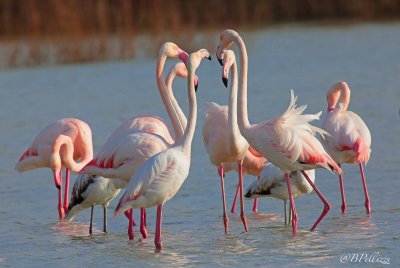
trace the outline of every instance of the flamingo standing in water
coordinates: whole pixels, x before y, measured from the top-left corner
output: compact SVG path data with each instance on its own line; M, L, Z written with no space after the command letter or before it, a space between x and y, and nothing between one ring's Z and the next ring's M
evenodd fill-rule
M324 210L310 230L313 231L329 210L330 206L328 202L320 192L304 171L321 167L327 169L336 170L339 174L342 172L340 168L330 156L325 151L322 145L315 136L316 133L327 134L325 131L309 124L311 120L319 119L321 112L315 115L309 114L302 114L306 106L296 108L296 99L292 89L290 102L287 109L282 115L277 118L257 124L249 124L247 108L247 75L248 63L246 47L242 39L236 31L228 29L223 31L220 36L220 41L217 50L217 57L222 65L221 55L223 54L223 50L229 47L234 43L238 46L241 60L240 80L238 102L238 124L241 133L251 146L284 172L290 198L291 209L293 217L292 224L293 228L292 231L294 235L297 233L297 216L291 189L289 173L300 170L324 204Z
M22 172L37 168L48 167L52 169L55 186L58 190L58 211L60 220L64 217L65 213L68 209L68 199L70 171L77 172L92 159L93 155L92 136L91 130L88 124L81 120L73 118L65 118L50 124L40 132L33 142L31 146L23 153L15 167L16 171ZM64 204L62 204L62 168L66 168L66 173L64 197Z
M359 166L365 194L365 206L367 214L370 214L370 201L364 172L362 163L366 164L370 157L371 135L368 128L362 119L358 115L351 111L347 110L350 100L350 88L346 82L337 82L331 86L327 94L328 112L322 123L322 128L332 135L325 138L323 142L334 160L340 165L343 163L358 163ZM342 200L341 212L345 215L346 205L342 175L339 173L339 178Z
M246 198L253 199L259 197L273 197L284 201L284 206L285 224L289 224L287 223L290 222L290 216L288 222L287 211L287 200L289 200L289 195L287 185L285 179L285 175L279 168L272 164L268 164L262 171L258 179L248 186L245 196ZM298 198L304 194L308 194L312 192L312 188L302 173L298 171L294 171L289 174L291 187L293 198ZM310 179L314 183L315 181L315 170L308 170L304 172L306 172Z
M102 205L104 214L103 225L103 232L107 232L107 208L110 201L116 197L122 188L126 188L127 184L126 180L116 179L111 179L96 175L80 174L74 183L71 195L71 201L68 208L68 212L65 218L65 221L71 221L82 211L91 207L91 216L90 221L89 234L92 234L93 216L93 210L95 205ZM171 69L167 77L166 82L168 93L170 95L171 102L176 101L173 95L172 87L172 83L175 77L178 76L183 78L187 78L187 71L184 63L178 62ZM178 107L177 111L179 119L184 127L186 127L186 118L176 102L174 107ZM125 123L123 126L132 126L137 127L142 123L136 118L128 122L132 124ZM164 131L160 127L159 132ZM145 126L145 123L140 126ZM155 119L153 122L157 122ZM118 131L122 129L120 127Z
M155 238L154 242L157 251L162 250L161 233L162 212L163 204L174 196L180 188L182 184L186 179L189 173L191 158L191 145L195 129L197 116L197 104L194 85L194 74L200 63L202 58L206 58L211 59L207 50L203 49L190 55L187 63L188 75L189 116L188 123L183 136L177 141L174 146L153 156L144 162L135 174L130 181L127 189L121 198L115 212L115 217L122 211L132 208L140 208L157 206L157 212Z
M83 174L100 175L107 178L118 178L124 180L127 185L132 176L143 162L155 154L165 150L171 147L174 141L170 134L166 125L163 120L157 117L147 116L140 116L129 120L124 123L112 133L110 137L91 162L86 165L80 172ZM171 120L175 133L176 138L182 137L186 121L179 118L180 114L184 117L183 112L179 112L180 108L176 101L169 101L174 98L171 90L166 89L166 85L163 76L163 70L167 57L180 58L183 62L187 61L188 57L187 53L181 49L175 44L170 42L166 42L161 46L157 63L156 72L157 83L161 97ZM124 212L129 219L128 232L129 240L134 238L133 228L132 210ZM143 237L147 238L147 232L145 226L146 212L144 208L141 211L141 219L140 230Z
M241 210L241 217L246 233L248 229L246 218L244 214L243 191L243 166L244 158L249 154L246 164L248 169L250 165L255 166L259 166L259 161L255 162L251 162L251 158L252 153L249 149L249 145L240 133L237 122L237 87L238 83L236 62L234 53L230 50L226 50L223 54L224 62L222 76L225 86L227 85L229 71L231 71L232 77L232 82L230 87L229 106L222 106L214 102L210 103L206 112L205 118L202 129L203 142L210 159L210 162L218 167L218 172L221 179L221 187L223 207L224 228L227 235L228 231L228 219L226 211L225 193L224 186L224 163L237 163L239 178L238 188L240 192ZM236 200L236 195L232 209L232 213L234 211ZM265 159L261 159L263 164Z

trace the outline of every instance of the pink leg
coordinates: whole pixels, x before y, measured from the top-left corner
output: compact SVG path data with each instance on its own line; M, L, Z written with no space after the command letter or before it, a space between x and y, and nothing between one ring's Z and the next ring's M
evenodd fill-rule
M322 219L323 219L330 209L330 205L323 195L322 194L318 189L315 184L311 181L307 174L302 169L302 173L314 190L320 198L321 200L324 204L324 209L322 212L320 216L312 227L311 227L310 231L314 231Z
M63 219L65 214L62 204L62 185L61 172L53 171L53 174L55 185L58 190L58 204L59 220L61 220Z
M156 224L155 237L154 241L157 253L158 251L159 253L162 249L161 234L162 230L161 225L162 227L162 209L163 205L161 204L157 206L157 211Z
M360 171L362 178L364 190L365 196L365 206L367 214L369 215L371 211L370 210L370 200L367 187L364 171L361 162L359 162Z
M133 224L133 210L131 209L124 211L125 216L127 217L129 222L128 223L128 234L129 240L133 240L134 239Z
M237 200L237 199L240 189L240 184L238 183L234 199L233 204L232 202L231 213L233 213L234 215L236 206Z
M67 167L66 172L66 177L64 193L64 211L68 212L68 206L69 200L68 202L69 192L69 185L70 175L70 171Z
M140 231L142 235L143 239L146 239L148 235L147 236L146 224L145 226L146 217L146 213L145 208L141 208L140 210L141 214L140 217L141 215L140 226Z
M285 173L285 179L287 184L289 196L291 209L292 215L292 234L295 235L297 234L297 214L296 210L293 196L291 188L290 178L288 173Z
M341 193L342 199L342 204L341 208L342 210L342 214L345 214L346 210L346 203L345 198L344 187L342 175L339 175L339 180ZM339 166L340 168L340 163Z
M242 161L239 161L238 164L239 170L238 168L239 173L239 177L240 193L240 206L241 212L240 214L244 227L246 233L248 230L247 222L246 217L244 213L244 208L243 191L243 180L242 165Z
M258 212L258 198L256 198L254 199L253 208L253 212L256 213ZM258 179L261 177L256 178Z
M226 201L225 197L224 180L224 171L223 166L221 163L218 167L218 172L220 176L221 180L221 190L222 196L223 210L223 214L224 226L225 234L228 234L228 219L226 211Z
M143 211L144 217L144 226L147 227L147 215L145 207Z

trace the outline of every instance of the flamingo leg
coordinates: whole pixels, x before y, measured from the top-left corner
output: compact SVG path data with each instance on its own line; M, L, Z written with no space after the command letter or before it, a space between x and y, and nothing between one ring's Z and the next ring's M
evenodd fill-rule
M297 214L296 210L293 196L291 188L289 173L285 173L285 179L287 184L290 201L290 209L293 216L292 217L292 234L295 235L297 234Z
M68 211L68 206L69 200L68 202L69 190L70 173L70 171L67 167L66 172L65 188L64 191L64 203L63 208L64 206L64 211Z
M340 187L342 199L342 207L341 205L342 214L345 214L346 210L346 205L344 189L344 185L342 176L340 173L339 178ZM339 163L339 167L341 166Z
M253 212L256 213L258 212L258 198L256 198L254 199L253 208ZM260 177L258 175L257 179L258 181Z
M143 211L144 215L144 226L147 227L147 215L145 207Z
M330 205L323 195L322 194L318 189L315 184L311 181L306 172L305 173L303 169L302 171L301 171L304 176L312 187L319 197L324 204L324 208L320 216L315 223L311 228L310 231L314 231L322 219L323 219L330 209Z
M365 206L367 214L369 215L371 211L370 208L370 200L367 187L365 176L362 164L363 163L359 162L360 171L362 178L364 190L365 196Z
M154 244L155 242L156 251L159 252L162 250L162 241L161 243L162 235L161 237L162 229L162 211L163 205L161 204L157 206L157 207L156 226Z
M103 213L104 217L103 222L103 232L106 233L107 233L107 206L104 206L103 209Z
M221 189L223 208L223 217L225 234L228 234L228 221L229 221L227 216L226 209L225 189L224 186L224 171L223 166L221 163L218 167L218 172L220 176L221 180Z
M125 216L128 218L128 234L129 240L133 240L134 239L133 224L133 210L131 209L124 211Z
M246 217L244 213L244 206L243 187L243 177L242 166L243 160L242 160L238 162L239 179L240 191L240 207L241 211L240 214L244 227L246 233L248 231L248 227Z
M142 235L143 239L146 239L148 235L147 232L145 223L146 221L146 213L145 208L141 208L140 211L141 215L139 216L141 217L140 224L140 231Z
M94 206L91 206L91 214L90 219L89 232L90 236L92 233L93 218L93 216Z
M58 190L58 204L59 220L61 220L64 218L65 214L64 209L62 205L62 185L61 172L53 171L53 174L55 185Z
M240 183L238 183L236 191L234 198L234 200L232 204L231 211L232 215L233 213L234 215L236 206L237 200L237 199L240 189Z
M287 202L288 201L284 200L284 221L286 226L288 224L287 219Z

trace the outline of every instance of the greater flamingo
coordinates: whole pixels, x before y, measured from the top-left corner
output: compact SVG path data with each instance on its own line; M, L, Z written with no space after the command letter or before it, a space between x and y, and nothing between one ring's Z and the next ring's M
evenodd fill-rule
M110 201L115 198L122 188L126 188L127 184L126 180L114 179L109 179L101 176L84 174L80 174L74 184L71 196L71 201L68 208L68 212L65 218L66 221L71 221L82 211L88 208L91 208L91 217L90 221L89 234L92 234L93 214L94 205L103 205L104 215L103 231L107 232L107 208ZM179 62L172 67L167 77L166 82L168 93L171 97L171 101L176 101L173 96L172 85L173 80L177 76L184 78L187 78L187 71L184 63ZM144 122L139 117L124 123L116 132L118 137L123 127L142 128L148 130L153 122L157 124L157 120ZM179 107L176 112L181 112L179 120L181 121L183 126L186 127L186 118ZM162 132L164 128L160 128L155 132ZM180 106L176 103L172 104L178 107Z
M195 129L197 116L197 104L194 86L194 74L200 63L202 58L206 58L211 59L207 50L203 49L191 54L187 63L188 75L189 116L188 117L188 124L183 136L177 141L174 146L153 156L144 162L137 172L134 175L130 181L127 189L121 198L115 212L115 217L122 211L132 208L144 208L157 206L157 212L155 236L154 242L157 251L162 250L161 233L162 212L163 204L174 196L180 188L182 184L186 179L189 173L191 158L191 145Z
M287 209L287 201L290 197L289 198L288 188L285 179L285 175L279 168L272 164L268 164L262 171L258 179L248 186L245 196L246 198L253 199L259 197L271 197L275 198L280 199L284 202L284 206L285 224L288 224ZM289 174L293 198L297 198L305 194L311 193L313 189L304 176L300 171L294 171ZM304 172L306 172L310 179L314 183L315 181L315 170L308 170Z
M116 197L120 191L120 189L126 187L126 183L124 181L117 179L110 179L95 175L80 174L77 178L73 186L70 203L68 209L67 215L65 216L64 221L71 221L82 211L91 207L91 212L89 234L92 234L93 218L93 214L94 206L99 205L103 205L103 232L107 233L107 209L110 201Z
M65 118L52 123L42 130L34 140L31 146L23 153L15 167L17 171L22 172L33 169L47 167L52 169L55 186L58 190L58 204L59 220L63 218L68 208L68 196L70 171L77 172L92 159L93 155L92 138L91 130L88 124L81 120L73 118ZM64 197L64 202L62 205L62 168L66 168L66 175Z
M241 210L241 217L246 233L248 229L246 217L244 214L243 193L243 164L245 156L252 153L249 150L249 145L240 133L237 122L237 84L238 84L236 63L234 54L232 50L227 50L222 54L224 62L222 76L225 86L227 86L228 75L231 70L232 82L230 87L229 102L229 106L222 106L213 102L208 106L202 128L203 142L211 163L217 166L221 181L221 186L223 209L224 230L227 235L228 231L228 219L226 211L226 206L224 184L224 163L237 163L239 178L238 188L240 192ZM252 159L248 156L246 164L256 165L259 163L249 163ZM232 209L232 213L234 211L236 200L236 195Z
M170 135L165 134L168 129L163 121L157 117L141 116L127 121L114 131L94 159L83 168L80 173L84 174L99 175L108 178L118 178L124 180L127 185L132 176L143 162L155 154L165 150L173 145L174 141ZM161 47L159 53L156 70L157 84L165 106L171 120L175 133L175 138L181 138L183 134L183 130L186 126L184 121L181 122L179 116L184 113L179 113L180 108L176 101L169 101L174 97L171 90L166 89L165 82L163 78L163 70L167 57L179 58L183 61L187 61L188 57L186 52L181 49L175 44L170 42L165 42ZM129 220L128 233L130 239L134 239L133 227L132 210L125 213ZM147 232L145 228L145 209L141 209L141 232L143 237L147 238ZM163 123L160 124L153 124L155 120Z
M290 179L289 174L293 171L301 171L313 188L324 204L324 210L310 230L313 231L329 210L330 206L328 202L303 170L319 168L320 167L328 169L335 170L340 174L342 172L340 168L330 156L325 151L322 145L314 135L317 133L326 134L325 131L309 124L311 120L319 119L321 112L315 115L309 114L302 114L307 106L296 107L296 99L292 89L290 102L287 109L282 115L277 118L257 124L249 124L247 108L247 75L248 63L246 47L242 39L236 31L228 29L223 31L220 36L220 41L217 50L217 57L222 64L221 54L223 54L223 50L229 47L234 43L238 46L241 60L240 81L238 101L238 124L241 133L251 146L259 152L272 163L280 168L285 174L285 179L287 183L291 207L293 217L292 224L293 228L292 231L294 236L297 232L297 216L290 184Z
M364 172L362 163L366 164L370 157L371 135L367 126L360 116L351 111L347 110L350 100L350 89L347 83L342 81L332 85L327 94L328 110L327 114L322 123L322 128L332 135L327 137L322 141L333 158L340 166L343 163L358 163L359 166L365 194L365 206L367 214L370 214L370 201ZM339 173L339 178L342 200L341 212L345 215L346 205L342 175Z

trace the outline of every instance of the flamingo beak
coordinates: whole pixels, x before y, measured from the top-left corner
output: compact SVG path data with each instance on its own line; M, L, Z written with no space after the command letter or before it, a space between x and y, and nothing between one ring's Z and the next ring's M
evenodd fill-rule
M223 84L224 84L226 88L228 84L228 78L222 77Z
M223 62L222 58L219 58L218 56L218 52L220 47L218 45L216 53L216 57L221 66L223 66Z

